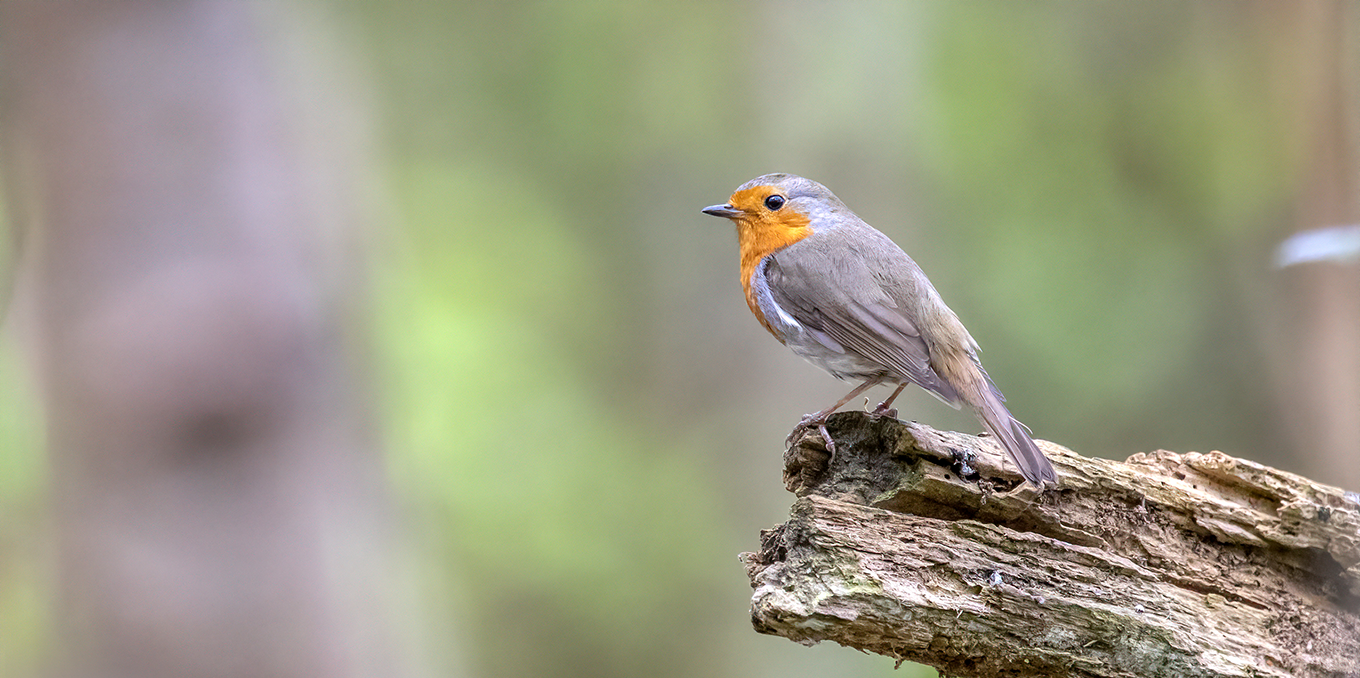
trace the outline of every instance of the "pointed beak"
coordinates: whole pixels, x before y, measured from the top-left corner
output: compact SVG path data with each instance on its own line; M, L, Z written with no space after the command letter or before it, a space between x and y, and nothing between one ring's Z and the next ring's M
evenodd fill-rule
M706 214L717 217L721 217L730 219L735 218L743 213L729 204L719 204L710 206L702 209L701 211Z

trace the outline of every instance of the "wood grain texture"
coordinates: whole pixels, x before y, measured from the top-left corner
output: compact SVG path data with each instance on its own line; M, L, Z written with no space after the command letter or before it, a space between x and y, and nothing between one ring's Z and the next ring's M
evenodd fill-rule
M858 649L932 665L951 676L1357 676L1360 668L1360 497L1298 476L1217 452L1137 454L1124 462L1086 458L1051 443L1039 442L1059 471L1061 489L1040 494L1003 463L995 441L857 413L841 413L828 422L838 450L831 464L818 436L806 436L786 454L785 485L798 496L787 522L763 533L760 552L743 554L753 588L752 615L756 630L808 644L829 640Z

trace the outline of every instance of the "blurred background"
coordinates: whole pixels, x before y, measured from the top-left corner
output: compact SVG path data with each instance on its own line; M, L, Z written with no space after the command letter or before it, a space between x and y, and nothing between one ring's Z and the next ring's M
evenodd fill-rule
M736 554L758 548L758 531L781 522L792 499L781 487L782 439L802 414L828 405L849 388L779 347L749 315L740 290L732 225L698 212L762 172L793 172L820 181L913 256L980 343L989 372L1034 434L1084 454L1120 459L1142 450L1220 451L1360 490L1360 269L1340 230L1322 230L1322 252L1282 268L1276 250L1292 234L1360 222L1360 5L1354 2L859 2L703 1L684 4L540 1L391 3L245 3L264 73L314 118L309 152L345 166L350 195L362 195L361 262L346 279L362 414L379 434L373 445L396 535L381 586L396 601L397 646L421 676L932 676L934 671L834 646L804 647L750 630L747 580ZM36 675L63 653L55 500L64 485L44 446L57 432L47 424L21 322L11 319L0 367L0 675ZM903 418L975 433L977 422L911 389L897 403ZM23 136L10 135L9 231L39 230L42 214L20 208L15 187L28 181L11 158ZM335 120L357 153L331 153Z

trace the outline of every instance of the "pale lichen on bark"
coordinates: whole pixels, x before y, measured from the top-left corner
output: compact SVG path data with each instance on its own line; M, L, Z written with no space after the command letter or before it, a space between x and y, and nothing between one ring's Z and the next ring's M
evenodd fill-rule
M829 640L854 648L933 665L949 676L1323 676L1334 678L1360 676L1360 508L1355 494L1219 452L1178 454L1162 451L1135 455L1125 462L1083 457L1054 444L1040 443L1059 471L1061 486L1043 493L1023 484L991 440L855 413L843 413L828 424L838 449L831 463L817 436L806 437L786 453L785 482L797 497L788 522L762 534L761 551L742 555L753 585L752 616L756 630L808 644Z

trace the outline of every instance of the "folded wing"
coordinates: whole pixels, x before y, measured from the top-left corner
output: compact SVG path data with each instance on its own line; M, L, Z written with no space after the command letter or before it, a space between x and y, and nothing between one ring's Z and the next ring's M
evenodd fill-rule
M775 301L815 337L830 348L850 351L885 368L899 381L914 383L952 407L960 407L960 398L954 388L931 368L929 348L915 324L881 286L871 271L861 260L834 256L817 250L802 250L792 257L776 256L766 270L766 277Z

